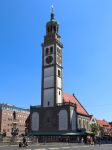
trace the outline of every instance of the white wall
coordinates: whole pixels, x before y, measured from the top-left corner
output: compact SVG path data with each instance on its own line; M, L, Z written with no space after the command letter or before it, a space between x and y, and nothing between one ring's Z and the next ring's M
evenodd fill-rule
M96 119L93 115L89 123L90 124L97 124L97 123Z
M44 71L44 77L54 76L54 67L49 67L51 68L45 68Z
M58 88L62 88L62 79L59 77L57 77L57 86Z
M32 127L31 125L32 128L32 131L38 131L39 129L39 114L37 112L33 112L32 115L31 119L32 123Z
M71 111L71 122L72 130L76 130L76 113L73 108Z
M54 87L54 76L52 76L44 78L44 88Z
M60 90L58 88L57 93L57 103L62 103L62 91ZM59 96L59 91L60 91L60 95Z
M67 130L68 128L68 114L66 110L60 110L59 115L59 130Z
M44 90L44 97L43 106L46 107L53 106L54 106L54 88L50 89L48 89ZM48 106L48 102L49 102L49 106Z

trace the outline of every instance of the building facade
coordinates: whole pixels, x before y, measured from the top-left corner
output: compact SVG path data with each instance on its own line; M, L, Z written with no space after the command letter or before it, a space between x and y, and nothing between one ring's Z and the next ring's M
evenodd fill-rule
M28 109L25 109L17 107L14 105L4 104L0 104L0 132L1 134L5 133L7 137L8 136L12 136L13 134L18 135L25 134L25 122L28 117L30 112L29 111Z
M97 120L97 123L99 127L100 132L100 136L103 138L110 137L112 137L112 128L110 124L108 124L110 123L105 120Z
M63 45L61 42L61 37L59 34L59 24L55 19L54 15L54 11L52 9L50 21L46 23L46 34L44 37L44 41L42 44L42 78L41 99L41 106L31 106L30 109L30 133L31 135L40 136L59 136L63 135L67 136L72 135L78 135L82 134L82 135L87 131L89 131L89 123L90 119L89 114L85 109L80 103L74 95L71 95L63 92L63 65L62 61L63 53Z

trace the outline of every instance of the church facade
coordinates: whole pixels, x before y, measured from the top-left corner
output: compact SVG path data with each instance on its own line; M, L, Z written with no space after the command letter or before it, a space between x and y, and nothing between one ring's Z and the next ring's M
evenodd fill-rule
M74 95L71 95L67 93L64 93L63 88L63 65L62 61L63 53L63 45L61 42L61 37L59 34L59 24L55 19L54 15L54 11L52 9L50 21L46 23L46 34L44 37L44 41L42 44L42 76L41 97L41 106L31 106L30 109L30 133L33 135L37 136L58 135L58 136L65 135L77 135L80 133L84 134L85 131L89 131L89 127L90 115L80 103Z

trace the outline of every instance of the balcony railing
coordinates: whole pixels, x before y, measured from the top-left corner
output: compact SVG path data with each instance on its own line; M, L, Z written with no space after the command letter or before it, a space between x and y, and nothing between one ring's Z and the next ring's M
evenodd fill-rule
M62 103L58 103L57 106L71 106L76 107L76 104L69 102L64 102Z

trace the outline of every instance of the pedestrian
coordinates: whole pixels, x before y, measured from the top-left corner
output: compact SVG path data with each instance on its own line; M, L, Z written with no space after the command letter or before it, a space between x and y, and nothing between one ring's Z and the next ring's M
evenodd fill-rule
M27 146L26 137L24 135L23 140L23 146Z
M84 138L82 136L81 141L82 145L84 142Z
M80 140L78 136L77 139L77 143L80 143Z
M90 144L93 145L94 145L93 139L91 135L90 140Z
M99 137L98 139L99 147L101 144L101 137Z

